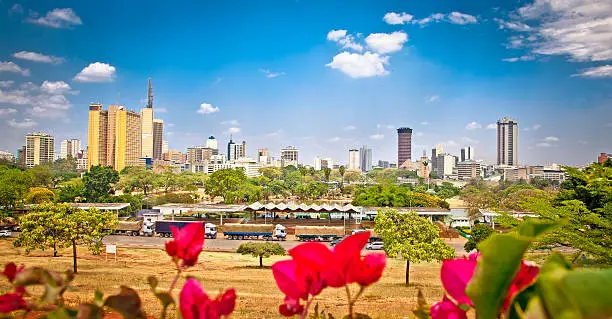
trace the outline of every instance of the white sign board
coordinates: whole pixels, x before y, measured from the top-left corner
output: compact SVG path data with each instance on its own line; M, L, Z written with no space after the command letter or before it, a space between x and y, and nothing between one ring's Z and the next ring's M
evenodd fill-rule
M106 253L109 254L107 253L112 253L116 254L116 247L117 249L116 245L106 245Z

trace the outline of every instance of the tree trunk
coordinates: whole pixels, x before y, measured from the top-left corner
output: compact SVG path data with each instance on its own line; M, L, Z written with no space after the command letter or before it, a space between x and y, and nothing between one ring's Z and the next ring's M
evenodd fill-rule
M57 257L58 256L57 245L58 244L54 244L53 247L53 257Z
M262 262L263 257L261 256L259 256L259 263L260 267L263 267L263 260Z
M410 262L407 258L406 263L405 280L405 285L408 286L409 286L409 280L410 266Z
M74 239L72 243L73 249L73 269L74 273L77 273L77 257L76 242Z

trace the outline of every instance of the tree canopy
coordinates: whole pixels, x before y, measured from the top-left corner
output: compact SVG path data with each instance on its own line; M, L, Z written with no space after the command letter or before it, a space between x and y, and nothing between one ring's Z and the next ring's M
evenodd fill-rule
M119 180L119 175L112 167L104 166L92 166L89 171L83 176L83 182L85 189L85 197L88 202L102 202L108 195L113 193L113 187Z
M276 255L282 256L286 254L285 249L281 245L277 243L265 242L248 242L240 245L236 252L243 255L251 255L254 257L259 257L259 266L263 268L263 258L267 258L271 256Z
M405 186L397 186L393 184L379 184L367 187L358 188L355 193L355 196L352 202L353 205L364 206L389 207L437 207L448 208L448 203L437 197L437 196L425 193L411 191L409 187Z

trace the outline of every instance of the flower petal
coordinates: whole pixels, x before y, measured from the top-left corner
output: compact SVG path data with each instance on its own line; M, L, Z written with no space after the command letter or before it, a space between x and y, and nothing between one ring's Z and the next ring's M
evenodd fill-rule
M508 308L514 296L532 284L535 280L539 272L539 267L535 263L523 260L521 264L520 268L511 285L509 289L502 308L502 312L505 312Z
M384 269L386 265L386 254L375 253L366 255L357 265L352 265L348 273L347 278L347 282L351 283L355 282L362 286L368 286L375 282L379 280L382 275Z
M276 283L278 287L283 293L289 297L296 299L303 298L301 299L306 299L308 292L304 290L303 285L298 285L297 270L298 264L293 260L286 260L277 262L272 266L272 270Z
M430 312L432 319L467 319L466 312L457 306L445 296L442 301L438 302L431 306Z
M27 309L27 305L26 305L25 301L21 295L17 293L8 293L0 296L0 313L9 313L13 311L23 309Z
M200 319L207 318L208 308L210 302L209 298L203 290L199 282L194 279L189 279L183 287L180 293L180 311L183 319Z
M17 273L18 273L16 264L12 262L7 264L6 264L3 272L2 273L8 280L9 282L13 282L14 279Z
M218 306L218 312L220 316L227 316L231 314L234 310L236 302L236 293L235 289L228 289L222 295L217 298Z
M446 260L444 261L441 268L441 279L443 287L451 298L458 304L467 304L473 307L473 303L466 294L465 290L474 273L477 262L475 258L474 259L456 258L458 259Z
M310 242L299 245L289 250L289 254L292 256L296 263L313 271L320 271L328 268L333 257L331 250L325 245L321 243Z

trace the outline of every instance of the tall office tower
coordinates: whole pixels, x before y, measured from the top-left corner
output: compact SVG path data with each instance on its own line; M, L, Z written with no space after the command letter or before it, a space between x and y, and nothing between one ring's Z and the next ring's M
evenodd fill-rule
M103 110L103 106L100 104L91 104L89 107L88 136L88 167L100 165L105 166L113 165L114 162L108 162L108 137L109 123L108 118L109 112ZM114 127L114 121L113 123L113 129Z
M114 169L119 171L128 166L139 166L141 163L141 122L141 116L137 113L125 109L125 107L120 107L116 114L115 137L115 158Z
M509 117L505 117L502 119L497 121L497 164L499 165L518 166L518 122Z
M269 152L267 148L262 148L264 149L258 149L257 158L257 162L260 163L265 164L269 164L270 161Z
M26 147L25 145L18 149L17 152L17 158L16 160L20 168L25 168L26 159L25 158L25 153Z
M163 140L162 145L162 157L163 159L163 154L167 153L169 149L169 144L167 140Z
M60 145L60 151L59 158L65 159L69 157L76 159L78 154L81 149L81 145L80 140L76 139L70 139L68 140L63 140Z
M436 158L436 173L439 178L445 178L445 180L449 176L453 174L453 170L456 165L456 158L450 154L445 153L439 154Z
M365 145L360 148L360 167L363 172L367 172L371 170L372 168L372 149L366 147L368 146Z
M287 166L292 165L297 167L299 162L299 150L295 147L291 146L287 146L289 147L281 148L280 152L281 166Z
M34 133L26 135L25 156L25 167L30 168L34 166L53 163L54 159L54 137L47 134L41 133Z
M348 169L351 170L358 170L359 168L359 150L357 149L350 149L349 152L349 158Z
M211 149L218 150L218 145L217 141L214 136L209 136L206 142L206 147Z
M164 121L159 119L154 119L153 124L153 159L158 160L162 159L163 151L163 145L164 139L163 141L164 129Z
M108 127L106 135L106 155L107 159L106 161L106 165L114 167L115 163L115 151L116 135L117 113L121 106L117 105L109 105L107 113L108 119L107 118L108 123Z
M234 143L232 139L228 142L228 160L235 160L240 158L245 157L246 146L246 142L244 141L240 144Z
M462 147L461 152L460 161L462 162L468 160L475 160L474 151L474 150L471 146L467 146L463 148Z
M397 129L398 137L398 168L402 167L403 164L407 161L411 162L411 145L412 129L410 128L405 127Z
M431 150L431 171L436 171L437 160L437 156L443 153L443 148L441 144L437 144L436 147Z
M147 106L141 109L141 132L142 136L141 145L141 157L146 158L154 158L154 129L153 98L153 89L151 80L149 77L148 84L148 99Z

